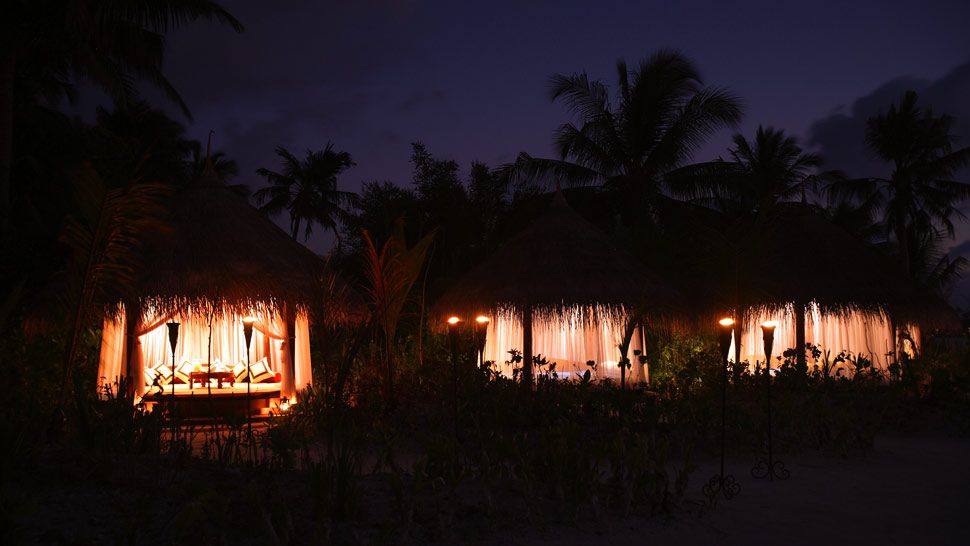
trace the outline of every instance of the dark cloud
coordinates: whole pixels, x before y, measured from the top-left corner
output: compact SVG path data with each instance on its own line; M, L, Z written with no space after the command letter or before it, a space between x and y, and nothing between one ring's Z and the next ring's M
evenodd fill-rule
M919 94L921 104L931 107L938 113L945 113L955 117L954 134L959 137L958 144L970 146L970 61L955 68L937 80L924 79L907 76L896 78L879 86L872 92L855 100L849 108L840 107L831 115L813 123L810 130L810 143L818 147L828 166L841 169L853 176L884 176L889 172L890 166L877 160L866 147L864 139L866 120L900 99L907 90L916 90Z
M864 139L866 122L869 117L887 109L890 104L898 101L902 94L908 90L916 90L919 94L921 104L932 108L937 113L944 113L955 117L953 130L957 146L970 146L970 61L958 66L936 80L924 79L907 76L896 78L879 86L872 92L855 100L848 109L840 107L836 112L812 124L810 134L810 142L819 148L829 167L841 169L851 176L887 176L892 166L876 159L866 147ZM970 230L965 222L958 221L954 246L949 251L950 256L970 259ZM970 277L965 276L953 288L951 302L963 308L970 307ZM966 169L957 176L961 181L970 181L970 169Z

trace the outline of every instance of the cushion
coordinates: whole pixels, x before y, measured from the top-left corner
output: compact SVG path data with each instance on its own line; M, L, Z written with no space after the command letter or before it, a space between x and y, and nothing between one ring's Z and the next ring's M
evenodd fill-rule
M145 368L145 376L146 384L151 385L155 385L157 381L157 385L168 385L171 381L171 369L167 364L162 364L154 368Z
M244 382L247 378L247 369L245 361L239 361L233 368L233 373L235 377L235 382Z
M175 376L176 380L185 383L189 383L190 375L189 375L194 369L194 364L189 360L185 359L182 363L178 365L175 372Z
M254 383L268 382L272 382L276 375L269 367L267 358L263 357L255 363L251 364L250 370L252 375L252 379Z

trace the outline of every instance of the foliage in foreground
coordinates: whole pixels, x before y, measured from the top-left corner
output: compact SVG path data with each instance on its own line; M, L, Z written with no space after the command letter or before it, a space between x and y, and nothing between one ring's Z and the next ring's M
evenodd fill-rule
M97 532L103 540L129 535L148 541L268 541L283 544L315 539L346 543L442 541L508 528L533 529L562 524L597 528L617 519L664 516L705 510L697 495L719 446L721 370L712 354L699 346L686 360L668 359L665 373L658 369L650 388L620 389L616 384L541 378L532 392L488 369L477 369L461 357L458 368L436 350L423 367L411 362L402 375L394 406L384 403L380 370L360 370L348 401L338 401L321 389L304 392L300 404L260 427L250 441L243 420L223 420L217 430L185 423L174 442L168 424L118 398L88 399L91 429L81 438L68 431L39 434L22 456L4 455L4 483L42 485L5 488L2 499L7 533L28 532L33 517L51 517L33 496L44 490L89 487L89 494L106 495L115 490L139 497L149 511L175 510L177 525L164 526L113 507L124 523ZM840 457L866 452L877 433L914 430L942 415L949 432L970 432L967 360L956 354L940 354L907 364L909 372L891 379L872 372L863 361L852 378L783 361L774 383L775 453L817 450ZM729 463L743 471L764 448L764 375L739 368L729 375L727 444ZM4 441L31 415L42 415L25 399L21 415L7 415ZM42 475L53 465L76 474L62 483ZM238 527L218 523L253 517L257 522L240 535Z

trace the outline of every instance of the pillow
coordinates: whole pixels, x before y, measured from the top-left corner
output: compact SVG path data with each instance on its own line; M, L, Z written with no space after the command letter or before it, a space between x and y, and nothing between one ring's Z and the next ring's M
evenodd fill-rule
M245 362L239 361L233 368L233 373L235 377L235 382L244 382L247 378L247 368Z
M171 369L167 364L162 364L154 368L145 368L145 374L146 384L152 386L156 384L163 386L169 384L171 381Z
M194 369L194 365L190 360L186 359L176 368L175 375L176 380L185 383L189 383L190 375L189 375Z
M251 365L250 369L252 376L253 383L270 382L275 378L275 374L269 367L267 358L264 357Z

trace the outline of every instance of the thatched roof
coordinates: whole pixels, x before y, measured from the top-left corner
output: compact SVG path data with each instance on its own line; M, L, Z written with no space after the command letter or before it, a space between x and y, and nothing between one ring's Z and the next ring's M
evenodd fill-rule
M503 307L529 308L547 312L560 311L569 306L582 305L596 305L612 307L641 304L660 309L668 305L676 293L634 257L614 244L606 235L584 219L569 206L561 193L557 192L547 210L506 242L492 255L455 283L437 303L436 308L441 314L457 313L472 314Z
M683 246L684 271L693 270L681 276L683 282L693 284L697 289L691 291L696 308L719 312L732 308L737 301L746 307L776 308L795 302L816 302L825 313L838 313L850 311L886 311L903 320L917 320L930 323L950 323L953 311L939 298L917 287L892 259L830 221L816 207L795 203L778 205L771 214L756 221L731 221L710 210L683 204L668 203L663 213L668 229L677 230Z
M181 310L217 308L242 310L251 307L277 308L284 303L306 308L319 295L324 261L291 237L210 172L176 193L169 219L170 229L147 240L143 274L138 284L137 295L144 302L164 308Z

